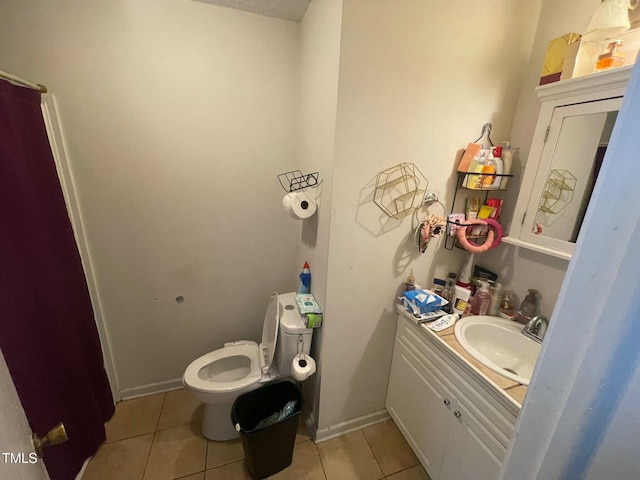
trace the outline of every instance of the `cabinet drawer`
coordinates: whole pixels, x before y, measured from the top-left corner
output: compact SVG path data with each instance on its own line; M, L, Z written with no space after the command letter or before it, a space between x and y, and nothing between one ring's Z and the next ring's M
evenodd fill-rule
M405 345L427 369L459 399L471 413L504 448L508 446L514 431L517 413L508 410L505 406L500 404L497 397L501 394L494 385L482 377L480 373L467 364L465 369L457 363L462 361L447 346L438 344L439 338L428 338L429 332L423 332L419 326L412 324L399 315L397 339Z

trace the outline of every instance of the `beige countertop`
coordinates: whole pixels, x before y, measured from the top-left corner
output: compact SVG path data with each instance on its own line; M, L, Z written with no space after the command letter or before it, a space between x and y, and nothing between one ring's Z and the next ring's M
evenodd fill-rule
M423 328L427 331L443 340L451 349L477 370L487 377L506 392L506 393L522 406L528 387L506 378L494 372L481 364L465 351L455 338L453 326L439 332L435 332L428 328L423 323Z

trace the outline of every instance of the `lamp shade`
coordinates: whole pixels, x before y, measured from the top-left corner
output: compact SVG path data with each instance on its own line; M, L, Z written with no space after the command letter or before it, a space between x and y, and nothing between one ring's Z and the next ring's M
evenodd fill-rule
M592 41L605 40L610 39L624 32L630 28L629 15L630 0L604 0L597 8L583 36L583 40Z

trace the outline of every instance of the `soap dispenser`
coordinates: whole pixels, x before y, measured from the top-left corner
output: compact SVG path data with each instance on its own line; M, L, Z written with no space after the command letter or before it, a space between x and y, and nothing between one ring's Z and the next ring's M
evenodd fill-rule
M481 286L474 296L471 305L471 313L475 315L486 315L488 312L491 300L491 296L489 290L489 283L480 279L477 283Z
M515 316L515 320L519 322L524 324L528 324L531 319L536 315L538 308L537 294L538 292L534 289L529 289L527 294L525 298L522 302L518 311Z

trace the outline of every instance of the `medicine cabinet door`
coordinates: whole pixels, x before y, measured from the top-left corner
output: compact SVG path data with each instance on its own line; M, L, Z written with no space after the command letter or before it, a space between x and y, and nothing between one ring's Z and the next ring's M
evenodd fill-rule
M520 236L521 240L565 253L569 256L573 253L576 241L607 147L616 118L622 102L622 97L558 107L554 109L528 202L523 218L522 230Z

